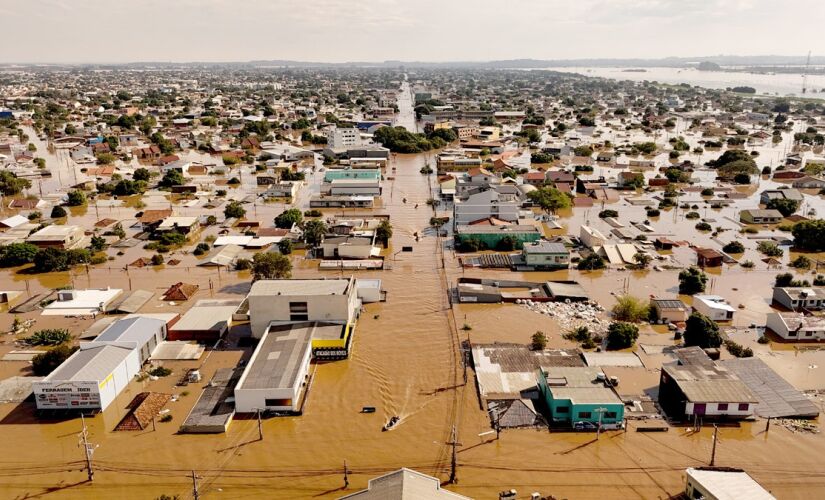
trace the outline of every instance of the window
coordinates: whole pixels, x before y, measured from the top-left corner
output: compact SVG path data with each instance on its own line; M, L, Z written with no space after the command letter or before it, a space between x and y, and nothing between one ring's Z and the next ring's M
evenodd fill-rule
M556 408L556 412L558 413L562 413L567 414L569 411L569 407L565 406L561 406Z
M308 306L307 302L289 302L290 318L291 321L308 321Z
M604 418L609 419L615 419L617 416L617 414L618 413L609 411L604 413Z
M591 418L591 412L579 412L578 414L578 418L583 419L587 419Z
M749 403L740 403L738 406L738 410L741 411L747 411L749 408Z
M728 409L728 404L726 403L719 403L717 406L718 411L727 411Z
M795 337L797 336L797 332L795 331L789 331L788 334L789 337Z
M267 398L265 401L265 407L279 407L292 406L292 399L271 399Z

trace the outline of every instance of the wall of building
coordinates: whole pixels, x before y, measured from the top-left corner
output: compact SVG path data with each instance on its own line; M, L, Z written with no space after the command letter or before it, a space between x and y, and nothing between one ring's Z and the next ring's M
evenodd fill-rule
M357 305L357 295L353 288L347 295L335 295L283 296L271 295L249 296L249 309L252 334L255 338L260 338L264 333L270 322L289 322L300 321L292 319L289 306L290 302L307 302L307 319L301 321L352 322Z
M739 409L739 403L727 403L727 409L720 409L720 403L706 403L704 415L709 416L725 416L746 417L752 415L755 409L756 404L747 404L747 409ZM685 406L686 415L692 416L695 412L695 403L691 402L687 402Z

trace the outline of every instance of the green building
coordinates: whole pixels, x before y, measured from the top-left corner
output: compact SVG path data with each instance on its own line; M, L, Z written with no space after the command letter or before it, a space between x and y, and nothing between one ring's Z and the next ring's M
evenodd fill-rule
M334 180L342 179L361 180L373 180L377 181L381 180L381 173L379 169L328 169L325 173L324 178L324 182L331 182Z
M577 422L601 423L603 429L620 428L624 419L624 404L614 391L605 384L604 376L597 367L552 367L545 369L540 368L537 373L537 384L540 395L546 406L552 424L574 426Z
M496 249L505 237L509 237L516 241L515 248L520 250L525 243L537 241L542 238L542 233L538 227L530 225L522 225L510 224L508 225L460 225L456 227L456 239L459 244L472 239L480 241L486 245L486 248L492 249Z

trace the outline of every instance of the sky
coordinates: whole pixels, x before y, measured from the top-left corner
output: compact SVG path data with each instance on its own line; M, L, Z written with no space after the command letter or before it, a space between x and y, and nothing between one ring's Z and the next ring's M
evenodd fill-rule
M0 0L2 35L0 42L0 63L83 63L166 62L229 62L273 59L326 62L371 61L482 61L508 59L655 58L672 56L749 55L803 55L825 49L818 41L825 22L825 6L821 0L361 0Z

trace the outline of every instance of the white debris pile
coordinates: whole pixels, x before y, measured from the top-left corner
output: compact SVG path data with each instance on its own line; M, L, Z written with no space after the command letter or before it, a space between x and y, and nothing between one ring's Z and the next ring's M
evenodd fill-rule
M778 419L778 424L793 432L812 433L817 434L821 431L815 422L809 420L791 419Z
M559 325L562 331L566 332L580 326L586 326L592 334L603 334L607 331L610 321L600 317L605 310L600 304L592 302L572 302L568 300L563 302L537 302L527 299L518 299L516 303L534 312L546 315L553 318Z

